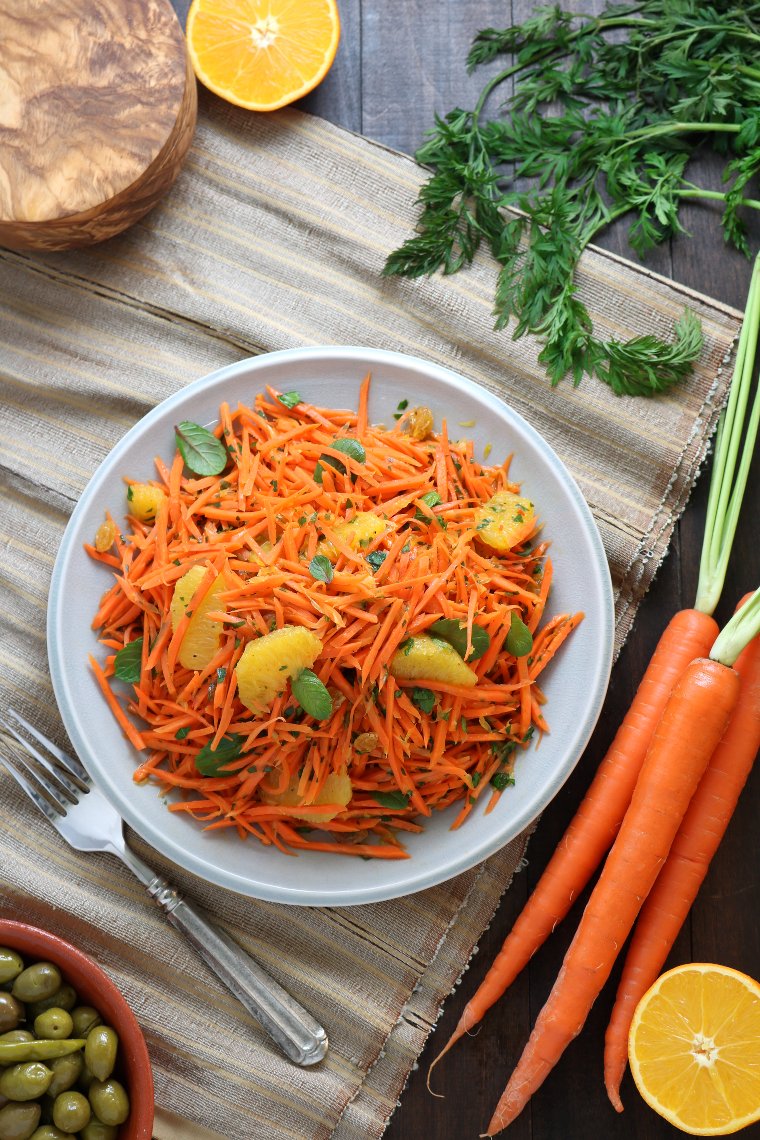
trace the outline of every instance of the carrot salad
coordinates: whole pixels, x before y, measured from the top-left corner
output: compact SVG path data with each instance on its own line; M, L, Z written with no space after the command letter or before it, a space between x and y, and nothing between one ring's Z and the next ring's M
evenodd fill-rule
M435 433L430 409L399 406L392 428L368 424L369 375L362 384L358 413L313 406L295 392L259 394L252 407L221 405L218 426L205 434L221 455L219 472L203 475L184 443L205 429L185 424L177 427L178 448L170 467L156 459L157 478L145 483L127 479L128 534L108 515L87 552L114 571L93 623L107 652L104 661L89 660L108 704L131 743L145 754L134 780L154 780L173 795L169 810L188 813L209 829L231 829L289 853L301 848L373 857L406 858L402 833L422 830L424 817L457 803L456 829L484 796L489 812L513 780L514 759L536 732L546 732L540 674L584 614L543 617L553 573L535 506L509 478L509 462L489 467L475 460L472 441L450 440L445 422Z

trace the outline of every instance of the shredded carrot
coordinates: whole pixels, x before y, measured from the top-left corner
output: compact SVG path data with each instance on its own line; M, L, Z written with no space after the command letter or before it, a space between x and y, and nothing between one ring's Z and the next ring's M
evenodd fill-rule
M187 813L209 829L229 829L290 854L305 849L393 859L407 857L396 831L419 831L424 817L459 803L452 827L459 827L481 797L491 810L513 780L514 760L535 732L548 732L544 695L536 679L584 615L557 615L543 622L552 579L547 540L524 542L503 553L490 549L477 530L476 512L495 492L520 490L509 478L509 462L493 467L476 462L471 441L451 442L446 431L417 440L401 419L391 430L368 424L370 376L361 385L358 413L322 408L266 390L251 407L222 405L216 434L226 446L229 462L219 476L197 477L186 470L179 454L155 467L165 497L153 524L128 517L130 529L104 557L89 545L85 549L114 576L93 622L109 655L91 666L113 714L134 747L146 753L134 775L175 793L170 810ZM316 634L323 646L312 669L331 697L332 710L320 720L301 708L289 683L265 712L252 712L241 702L236 669L249 642L283 626L299 626ZM478 678L474 686L436 676L414 680L393 676L407 645L441 619L458 622L463 641L458 649ZM191 630L191 617L223 568L224 584L203 619L217 626L204 668L189 671L179 662L179 648ZM117 653L141 636L140 677L123 703L114 692ZM185 613L172 624L170 609L177 582L194 566L206 570ZM532 655L514 658L505 647L514 611L533 634Z

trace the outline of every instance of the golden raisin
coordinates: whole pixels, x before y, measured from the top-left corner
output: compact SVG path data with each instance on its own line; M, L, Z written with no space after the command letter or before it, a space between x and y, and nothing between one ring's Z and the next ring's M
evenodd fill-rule
M433 430L434 419L432 411L427 406L420 406L411 409L405 421L405 431L414 439L420 441L424 440L429 437Z
M378 747L380 741L377 733L373 732L364 732L359 735L354 742L354 748L356 752L361 754L368 753Z
M116 538L118 532L115 524L112 520L108 519L99 526L95 535L94 544L96 551L103 553L108 551L112 546Z

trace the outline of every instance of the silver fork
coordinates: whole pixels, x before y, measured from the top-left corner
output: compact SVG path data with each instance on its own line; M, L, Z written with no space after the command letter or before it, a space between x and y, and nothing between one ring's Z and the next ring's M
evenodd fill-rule
M214 926L125 844L122 817L94 785L81 762L63 751L11 708L6 713L50 755L45 755L13 725L0 717L0 724L19 746L13 749L13 761L0 753L0 761L65 840L76 850L108 852L118 857L131 870L165 912L169 922L183 932L210 967L289 1058L300 1066L310 1066L322 1060L328 1049L328 1037L321 1025L225 933Z

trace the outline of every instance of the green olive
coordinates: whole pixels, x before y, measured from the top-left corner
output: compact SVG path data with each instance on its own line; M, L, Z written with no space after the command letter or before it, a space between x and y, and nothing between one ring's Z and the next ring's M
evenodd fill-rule
M0 984L12 981L21 973L24 967L23 959L13 950L6 947L0 947Z
M118 1133L118 1128L112 1125L108 1125L93 1117L85 1128L80 1131L80 1140L116 1140Z
M92 1074L100 1081L104 1081L111 1075L115 1064L118 1046L118 1037L114 1029L108 1026L99 1026L92 1029L86 1039L84 1050L85 1061Z
M86 1038L92 1028L102 1023L102 1019L100 1013L91 1006L81 1005L74 1008L70 1011L73 1023L73 1036Z
M4 1032L16 1029L20 1021L25 1020L25 1008L21 1001L20 1001L10 993L0 992L0 1032Z
M23 1029L16 1029L0 1034L0 1044L5 1043L10 1043L29 1042L34 1040L34 1035L31 1031Z
M92 1109L97 1118L107 1124L118 1125L124 1122L129 1114L129 1099L125 1089L117 1080L111 1078L104 1082L95 1079L90 1086L88 1095Z
M47 1092L54 1097L72 1087L78 1079L82 1071L83 1065L83 1057L81 1052L77 1052L52 1060L49 1066L54 1075Z
M30 1140L74 1140L75 1134L62 1131L51 1124L45 1124L38 1127L32 1135Z
M12 993L18 1000L25 1002L33 1002L49 997L62 987L62 979L60 971L53 963L45 961L39 961L25 968L16 978L13 984Z
M39 1122L40 1114L40 1106L36 1104L7 1103L0 1111L0 1140L29 1140Z
M53 1007L39 1014L34 1020L34 1033L39 1038L55 1040L71 1037L73 1028L73 1022L70 1014L64 1009L57 1007Z
M91 1117L92 1112L89 1100L82 1093L72 1090L68 1090L61 1093L56 1097L53 1107L53 1122L55 1126L65 1132L76 1132L85 1127Z
M13 1065L3 1071L0 1075L0 1092L11 1100L20 1101L26 1101L36 1099L47 1091L48 1087L52 1080L52 1071L40 1062L32 1061Z
M61 1008L69 1012L76 1006L78 994L69 984L62 984L59 989L48 996L30 1003L27 1009L27 1015L33 1020L40 1014L51 1008Z

